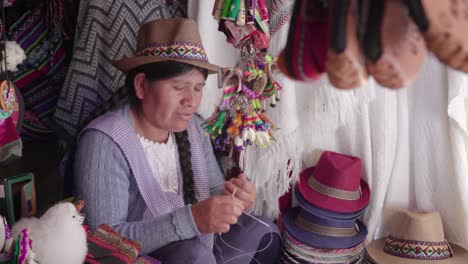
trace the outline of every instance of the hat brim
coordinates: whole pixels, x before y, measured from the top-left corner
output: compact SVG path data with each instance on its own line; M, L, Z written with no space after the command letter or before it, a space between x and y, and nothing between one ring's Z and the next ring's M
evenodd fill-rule
M311 246L303 244L290 235L287 230L284 230L284 239L283 237L284 244L290 243L297 247L301 248L305 251L310 253L308 254L318 257L340 257L352 255L355 255L363 251L365 247L364 245L364 241L360 243L353 247L345 249L331 249L315 248Z
M314 247L328 249L344 249L353 247L364 241L367 235L367 229L365 225L360 221L356 220L359 230L359 233L354 236L348 237L341 237L327 236L306 231L295 224L295 220L297 216L300 211L300 207L290 209L284 216L283 219L283 223L286 229L293 238L307 245Z
M453 257L447 259L441 260L434 260L428 261L412 259L404 258L399 257L391 255L383 251L385 243L385 238L381 238L383 239L376 240L369 244L366 248L367 252L372 259L378 263L387 263L410 264L419 264L426 263L430 262L436 264L459 264L466 263L468 256L468 251L457 245L452 243L450 245L453 251Z
M341 213L328 210L317 207L305 200L300 191L299 190L298 186L297 185L294 189L298 204L300 206L305 210L322 218L332 220L336 219L343 220L351 220L359 218L364 214L367 208L366 207L358 211L350 213Z
M208 74L213 74L218 73L220 67L210 63L202 61L192 60L177 59L164 57L152 56L136 56L134 57L125 57L119 60L112 62L113 65L118 69L126 73L135 68L141 65L158 62L169 61L176 61L185 63L193 65L198 67L203 68L208 70Z
M359 211L365 208L369 204L370 196L370 189L367 183L362 179L360 181L361 193L361 197L356 200L344 200L332 197L326 195L316 191L309 186L307 182L310 176L312 177L315 167L310 167L303 171L300 176L300 182L298 186L300 192L305 199L305 200L318 207L328 210L341 213L351 213Z

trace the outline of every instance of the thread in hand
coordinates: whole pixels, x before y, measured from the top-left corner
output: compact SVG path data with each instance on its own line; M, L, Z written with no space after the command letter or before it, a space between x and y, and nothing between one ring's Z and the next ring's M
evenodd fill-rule
M233 246L227 243L222 237L222 233L219 233L219 238L224 244L230 248L240 252L243 253L239 255L231 258L227 260L223 260L223 264L227 263L235 259L240 258L246 256L250 256L255 263L260 264L262 264L254 257L256 253L262 252L270 247L273 241L273 233L271 228L270 225L244 211L243 210L242 214L246 215L260 223L270 229L270 240L268 244L263 248L259 250L257 250L253 252L247 252ZM236 186L232 194L232 197L236 197L235 196L237 190L237 187ZM221 252L220 248L216 245L217 246L219 251Z

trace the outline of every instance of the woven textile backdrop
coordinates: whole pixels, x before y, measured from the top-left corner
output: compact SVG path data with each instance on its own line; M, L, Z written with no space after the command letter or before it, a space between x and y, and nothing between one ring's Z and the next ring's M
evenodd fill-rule
M78 20L73 57L58 102L54 118L59 130L63 130L63 136L75 136L80 127L94 109L111 96L113 92L123 85L124 77L122 73L112 66L110 62L125 55L129 56L133 55L136 45L137 32L140 25L146 22L160 18L186 17L187 1L143 0L92 0L88 1L81 1Z

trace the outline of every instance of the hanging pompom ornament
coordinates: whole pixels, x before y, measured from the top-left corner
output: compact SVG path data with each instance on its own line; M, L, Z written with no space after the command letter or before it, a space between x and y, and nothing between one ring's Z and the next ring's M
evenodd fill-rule
M236 136L240 134L240 130L239 127L238 127L234 125L230 125L227 130L227 133L231 136Z
M204 125L205 130L210 134L216 148L222 149L222 144L229 146L229 154L234 150L242 151L249 147L265 147L269 145L272 138L274 126L264 113L268 106L275 106L279 90L271 70L277 60L263 51L269 47L270 36L268 8L265 0L216 0L212 12L215 19L219 21L219 26L218 30L223 32L227 37L227 41L240 50L240 58L239 63L235 68L221 70L218 76L218 86L223 89L223 98L216 112Z
M244 142L241 138L240 136L235 136L234 140L234 144L236 148L237 151L243 151L244 149Z
M238 113L233 120L233 124L237 127L240 127L243 123L243 115L240 113Z

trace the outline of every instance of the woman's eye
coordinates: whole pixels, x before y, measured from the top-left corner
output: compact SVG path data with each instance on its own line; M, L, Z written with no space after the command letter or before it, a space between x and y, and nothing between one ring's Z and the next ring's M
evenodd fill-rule
M196 86L198 87L195 87L195 91L197 92L201 92L203 89L203 87L199 86L201 87Z
M184 89L184 87L174 86L175 89L180 91Z

